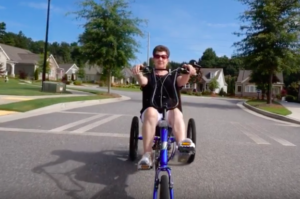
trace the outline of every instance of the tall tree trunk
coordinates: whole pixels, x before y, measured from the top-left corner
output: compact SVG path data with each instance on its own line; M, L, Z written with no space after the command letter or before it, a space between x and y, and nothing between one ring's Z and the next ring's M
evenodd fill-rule
M269 73L269 78L268 89L267 104L272 104L272 85L273 75L273 71Z
M264 88L261 90L261 100L264 100L265 99L266 91ZM263 87L264 87L264 86L263 85Z
M109 73L108 84L108 92L110 95L111 87L111 77L112 79L111 75L112 73L110 68L108 72Z

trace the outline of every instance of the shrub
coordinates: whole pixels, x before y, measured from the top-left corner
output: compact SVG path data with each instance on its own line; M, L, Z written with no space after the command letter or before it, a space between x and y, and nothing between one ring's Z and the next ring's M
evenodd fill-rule
M202 95L210 95L212 93L209 91L204 91L203 90Z
M222 87L219 93L220 96L225 96L227 94Z
M23 71L19 71L19 78L22 79L26 79L28 75L27 74L27 73Z
M291 95L287 95L286 97L286 101L291 102L295 102L296 101L296 97Z
M75 82L74 80L74 85L82 85L82 81L76 80Z

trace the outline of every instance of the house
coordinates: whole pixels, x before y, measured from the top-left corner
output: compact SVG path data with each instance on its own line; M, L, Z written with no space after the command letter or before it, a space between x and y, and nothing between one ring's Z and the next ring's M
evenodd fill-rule
M0 62L4 67L5 72L6 70L6 75L13 77L17 75L24 74L29 78L33 78L35 70L38 68L38 64L40 59L40 55L32 53L32 52L26 49L24 49L0 43ZM59 67L53 55L50 55L47 60L48 61L50 62L50 70L49 79L52 80L56 80L57 78L57 74L59 70ZM41 79L42 75L40 73L39 78Z
M52 54L50 54L50 55L47 59L47 60L49 63L50 67L50 71L49 76L48 75L49 80L57 80L62 78L61 73L61 69L59 65L56 61L56 60ZM42 67L40 70L41 72L39 76L39 80L42 79Z
M67 79L70 80L71 80L72 76L73 74L74 76L77 72L78 74L79 68L75 63L71 64L72 63L68 63L66 64L59 64L59 79L60 79L65 75L67 75Z
M135 83L135 81L136 81L134 76L130 68L126 67L124 68L123 68L121 72L122 76L123 77L118 80L114 78L116 77L112 77L112 82L114 82L112 83L117 82L122 84Z
M250 82L250 79L252 72L251 70L240 70L239 73L235 86L235 94L236 96L249 97L256 97L257 95L257 93L256 84ZM272 88L272 94L276 96L276 95L280 94L284 86L283 75L282 73L278 73L274 75L274 78L276 78L277 82L273 83Z
M225 82L225 78L224 73L222 68L201 68L202 76L201 81L196 83L197 84L189 84L185 85L184 89L195 89L200 92L209 91L209 84L213 78L216 78L217 81L219 85L219 87L214 91L218 94L223 87L223 91L227 93L227 83Z
M99 82L102 74L102 68L98 66L94 65L90 65L87 63L86 62L84 69L84 71L85 75L83 79L80 79L85 82L89 82L94 83Z

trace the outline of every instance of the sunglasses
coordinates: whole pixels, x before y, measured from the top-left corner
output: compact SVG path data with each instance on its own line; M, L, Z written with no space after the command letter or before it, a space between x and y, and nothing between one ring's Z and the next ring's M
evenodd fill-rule
M162 58L163 59L167 59L169 57L166 55L156 55L158 54L154 55L154 58L157 59Z

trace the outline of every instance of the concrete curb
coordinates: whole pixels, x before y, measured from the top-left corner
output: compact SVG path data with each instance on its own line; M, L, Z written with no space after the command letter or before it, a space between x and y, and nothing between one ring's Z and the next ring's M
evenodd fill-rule
M56 104L26 112L22 113L19 112L17 113L1 116L0 117L0 123L26 118L41 115L59 111L67 110L76 108L89 107L87 106L99 105L103 104L119 102L129 100L132 98L126 96L122 96L117 98L112 98L95 100L91 100L79 101L63 103Z
M280 120L293 123L296 124L300 124L300 121L295 119L293 119L287 116L284 116L273 113L268 112L257 108L250 105L245 102L243 102L243 106L253 111L263 115L271 118Z

